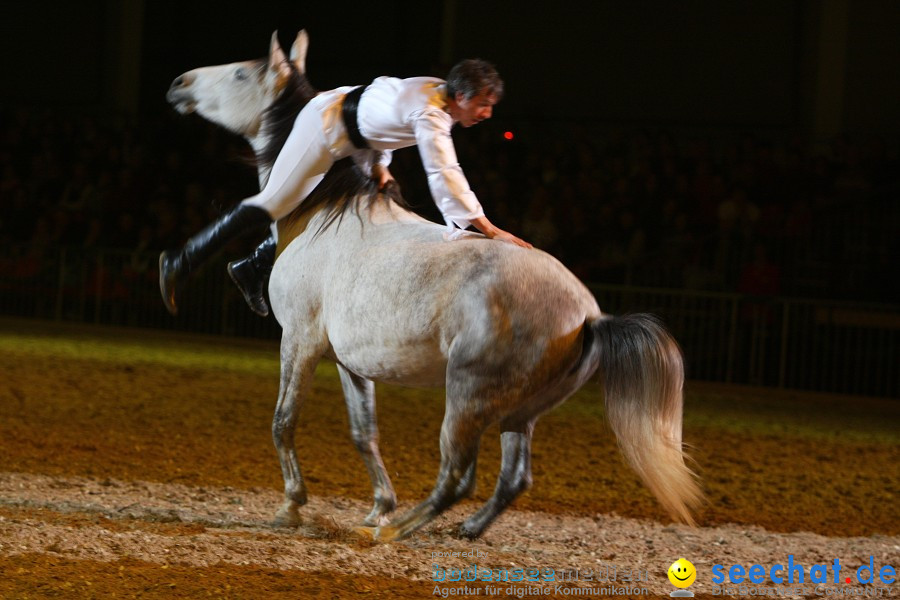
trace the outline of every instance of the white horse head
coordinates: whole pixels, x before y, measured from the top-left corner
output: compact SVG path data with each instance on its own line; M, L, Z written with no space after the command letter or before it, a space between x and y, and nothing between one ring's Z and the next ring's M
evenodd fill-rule
M257 151L265 144L262 125L265 112L283 93L291 78L297 75L305 76L308 35L303 29L298 34L293 44L289 62L278 41L277 32L272 33L268 58L193 69L179 76L173 81L167 94L167 100L182 114L197 113L204 118L228 130L245 137Z

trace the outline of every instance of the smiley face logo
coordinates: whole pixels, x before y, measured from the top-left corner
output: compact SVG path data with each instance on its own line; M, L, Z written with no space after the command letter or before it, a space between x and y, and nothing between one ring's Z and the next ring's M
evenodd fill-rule
M680 558L668 568L668 577L673 586L680 588L687 588L695 582L697 574L696 569L692 563L683 558Z

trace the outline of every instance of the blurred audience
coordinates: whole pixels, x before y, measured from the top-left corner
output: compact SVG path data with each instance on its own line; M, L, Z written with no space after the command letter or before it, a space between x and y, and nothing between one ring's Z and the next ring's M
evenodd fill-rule
M805 139L767 140L754 135L678 136L666 131L590 131L571 124L517 124L522 130L508 141L495 126L456 133L460 161L492 220L558 258L587 282L888 301L900 301L889 281L898 249L900 177L897 160L885 138L842 135L818 152ZM154 278L156 252L182 243L188 235L258 187L253 167L241 164L250 154L245 142L200 120L170 114L137 123L60 115L35 109L0 110L0 275L40 270L40 256L57 247L132 251L129 278ZM398 151L392 167L407 197L427 219L438 220L416 155Z

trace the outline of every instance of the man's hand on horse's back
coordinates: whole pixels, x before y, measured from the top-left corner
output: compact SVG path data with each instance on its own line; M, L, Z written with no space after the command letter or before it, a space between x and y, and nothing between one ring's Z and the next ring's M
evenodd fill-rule
M485 216L481 216L470 220L471 224L489 239L495 239L506 242L528 249L533 248L531 244L496 226Z
M528 249L533 248L533 245L521 239L510 233L503 230L499 230L490 238L493 239L500 240L509 243Z

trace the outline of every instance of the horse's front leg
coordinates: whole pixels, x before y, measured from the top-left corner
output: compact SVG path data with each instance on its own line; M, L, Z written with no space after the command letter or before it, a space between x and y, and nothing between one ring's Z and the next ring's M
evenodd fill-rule
M273 524L278 527L295 527L300 524L299 507L307 503L307 493L297 457L294 438L299 410L309 390L316 366L319 361L319 355L302 355L299 348L289 344L290 337L285 332L281 355L281 375L279 396L272 424L272 435L281 466L284 480L285 500L277 512Z
M387 515L393 511L396 506L396 496L381 456L378 444L378 432L375 411L374 383L350 372L339 363L338 370L341 380L350 421L352 438L366 466L373 487L374 503L372 510L364 521L364 525L376 526L387 523Z

